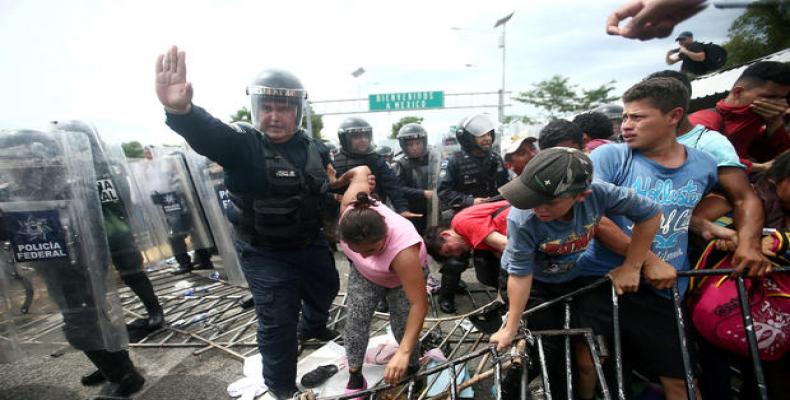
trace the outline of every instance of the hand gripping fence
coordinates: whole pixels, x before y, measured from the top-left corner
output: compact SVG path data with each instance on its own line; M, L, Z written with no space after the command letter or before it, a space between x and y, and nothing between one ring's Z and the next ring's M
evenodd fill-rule
M609 282L607 278L603 278L584 287L526 310L524 316L560 304L564 306L564 329L537 331L529 331L522 327L519 339L511 354L498 354L494 346L485 347L451 360L443 364L420 372L403 380L396 385L380 385L352 395L318 398L329 400L343 400L366 396L370 399L380 398L381 394L397 386L406 384L407 399L426 399L427 388L418 396L413 391L416 381L445 370L451 373L450 387L440 394L429 399L447 398L456 399L460 390L493 376L497 399L501 399L502 377L503 371L516 365L527 367L531 362L526 347L536 346L543 385L543 399L552 400L552 391L548 376L548 367L543 349L543 338L561 335L565 340L565 362L570 366L570 337L581 336L590 350L603 399L612 399L603 374L598 346L590 329L570 329L570 302L572 298ZM752 278L740 275L734 277L737 285L740 309L744 324L748 346L761 399L768 399L768 392L762 367L744 280ZM682 312L680 293L676 282L672 289L672 299L681 351L688 399L697 399L696 388L686 334L686 322ZM614 357L617 387L616 392L617 399L625 399L619 314L619 298L612 287ZM482 358L477 373L461 384L456 383L455 367L478 358ZM734 275L734 269L678 271L678 277L692 277ZM529 398L528 386L529 382L528 368L522 368L520 383L519 398L525 400ZM573 398L572 376L569 368L565 390L568 398ZM773 268L773 273L790 273L790 266L781 266ZM484 372L479 373L489 356L495 365ZM451 334L459 327L462 321L458 320Z
M565 388L553 387L546 372L550 370L543 349L545 338L561 336L564 340L564 363L572 366L571 337L578 337L590 350L603 399L625 399L618 297L612 288L613 324L613 353L617 387L613 396L608 388L601 363L601 350L591 329L570 329L571 312L570 301L581 294L609 283L608 278L602 278L586 286L533 307L524 312L525 317L549 307L563 306L564 321L561 329L532 331L522 327L510 352L499 353L489 345L485 334L471 329L468 317L483 311L497 302L489 289L465 290L474 307L481 301L472 295L483 292L491 301L467 314L439 318L434 298L430 300L433 317L426 318L422 339L434 334L441 340L437 347L448 348L446 363L430 368L424 368L396 385L380 385L352 395L318 398L339 400L366 396L375 400L393 391L410 399L424 400L446 398L456 399L463 389L490 379L495 387L494 398L501 399L504 373L515 366L521 366L518 399L531 399L528 366L535 362L542 374L543 398L551 400L553 391L562 390L572 399L574 389L571 371L567 368ZM151 334L129 347L181 348L194 346L196 355L215 348L239 360L257 352L256 333L257 320L252 309L241 310L236 303L249 291L222 281L210 280L191 273L188 277L175 277L163 270L149 271L149 275L163 304L170 325ZM744 280L751 277L737 276L735 280L748 346L760 397L767 400L768 392L761 362ZM51 339L60 335L61 319L56 315L44 314L30 318L17 328L21 341L28 344L55 343L67 344L61 339ZM676 284L672 290L672 299L681 347L685 382L689 399L696 399L696 388L686 335L686 323L682 313L680 294ZM135 318L142 316L141 306L133 294L126 289L121 291L122 304L128 316ZM340 325L345 319L346 294L342 293L330 311L330 327ZM678 271L678 277L692 277L732 275L733 269ZM201 295L184 296L183 290L174 288L174 282L187 279L204 289ZM428 396L429 389L437 383L439 372L447 371L451 377L449 385L436 395ZM372 324L371 335L385 332L389 323L388 314L376 313L377 326ZM457 383L457 371L468 367L474 362L478 362L467 379ZM790 267L782 266L773 268L774 273L789 273ZM423 390L418 390L416 383L421 380L428 381ZM528 349L533 349L539 359L531 360Z

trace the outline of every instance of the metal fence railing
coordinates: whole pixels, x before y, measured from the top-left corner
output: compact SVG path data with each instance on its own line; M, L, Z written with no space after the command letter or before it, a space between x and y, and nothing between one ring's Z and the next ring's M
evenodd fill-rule
M474 307L474 311L462 315L441 317L437 310L435 299L431 298L431 317L426 318L421 339L432 337L436 346L444 350L448 361L435 367L424 368L397 385L379 385L352 395L319 398L340 400L367 396L372 399L396 396L422 400L444 398L456 399L462 389L484 382L494 385L494 398L501 399L503 373L512 367L520 367L519 398L524 400L537 397L529 391L530 381L538 378L528 376L528 367L534 363L542 376L541 398L552 399L552 392L563 391L572 399L574 390L571 368L567 368L565 388L553 387L549 379L547 360L543 348L545 339L558 336L564 339L564 364L572 365L571 339L575 337L587 344L590 350L603 399L625 399L623 361L620 333L619 298L612 289L613 325L613 355L617 386L611 393L603 373L601 355L604 350L597 342L591 329L571 329L570 300L588 291L610 283L607 278L602 278L589 285L526 310L525 317L549 307L564 307L564 325L554 330L532 331L523 328L512 351L500 354L488 344L488 335L474 328L469 317L483 312L494 304L494 293L488 289L465 289L463 294ZM248 293L247 289L193 274L177 277L162 269L149 274L165 310L170 325L149 335L130 347L182 348L193 347L196 355L215 348L239 360L257 352L256 332L257 320L253 309L238 308L238 300ZM738 291L738 302L744 323L746 338L759 395L763 400L769 397L760 357L744 279L751 279L745 276L733 276ZM19 337L24 344L61 343L67 345L59 336L62 319L58 313L33 316L24 324L18 326ZM676 283L672 290L672 298L681 348L688 399L696 399L696 385L686 335L686 322L681 311L681 297ZM330 311L330 327L341 328L345 319L346 293L340 293ZM122 305L129 317L136 318L142 315L142 306L128 288L121 289ZM680 271L677 277L695 277L733 275L732 269ZM389 325L388 314L376 313L371 329L371 336L385 332ZM437 384L437 374L447 370L453 377L438 395L428 396L430 389ZM189 297L174 284L185 279L192 282L192 288L200 288L200 293ZM466 368L472 371L464 381L456 382L456 368ZM774 267L774 273L790 273L790 266ZM305 343L303 349L315 348L316 344ZM537 354L537 360L530 357L530 353Z

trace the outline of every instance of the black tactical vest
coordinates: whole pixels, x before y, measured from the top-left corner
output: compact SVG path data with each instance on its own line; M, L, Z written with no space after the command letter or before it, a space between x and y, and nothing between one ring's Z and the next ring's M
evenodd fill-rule
M341 150L335 157L333 161L333 165L336 171L338 177L349 170L359 166L368 166L374 175L380 173L377 166L382 164L377 162L381 156L375 153L364 155L351 155ZM386 202L388 198L383 186L379 184L377 184L374 191L379 200Z
M242 210L241 233L242 238L255 245L277 248L294 248L305 247L319 235L322 227L322 216L325 194L328 187L328 179L316 144L310 139L307 151L307 160L303 172L294 166L268 143L267 139L262 138L262 144L265 180L268 190L263 192L238 194L230 193L232 202Z
M378 156L378 154L359 155L360 156L350 155L342 150L334 157L333 164L338 177L349 170L359 166L365 165L373 169L373 163Z
M436 179L438 175L437 171L432 171L429 161L430 153L415 159L404 157L397 160L398 166L400 170L400 175L403 179L405 184L410 187L425 190L435 190L437 185Z
M492 153L480 158L472 156L462 151L458 151L453 156L457 161L457 168L456 175L458 179L454 189L459 192L471 195L475 197L490 197L498 194L497 187L497 174L504 167L497 157Z
M432 170L429 160L430 154L427 154L422 157L414 159L403 156L403 157L396 160L398 170L398 174L405 186L417 189L426 190L436 190L438 173ZM427 209L427 199L423 198L407 198L409 210L416 213L425 213Z

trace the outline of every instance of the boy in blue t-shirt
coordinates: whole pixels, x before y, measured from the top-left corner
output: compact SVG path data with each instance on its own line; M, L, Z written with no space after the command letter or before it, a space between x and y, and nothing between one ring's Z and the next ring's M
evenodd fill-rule
M651 78L636 84L624 93L623 144L604 146L592 152L591 158L595 166L595 180L633 189L659 203L663 211L661 223L651 248L656 257L645 263L643 271L646 280L656 287L670 287L677 276L676 271L690 269L687 255L688 235L692 212L697 202L717 184L717 162L707 153L682 145L676 141L677 126L684 117L688 106L688 91L680 82L671 78ZM672 302L668 291L641 284L639 292L622 296L620 302L620 320L624 358L631 359L643 373L660 378L667 399L685 399L684 373ZM579 300L586 325L611 339L612 315L609 289L605 287L585 294ZM578 261L582 275L600 277L622 263L623 258L603 246L599 241L595 240ZM618 216L610 219L627 234L632 235L632 220ZM687 289L688 279L680 279L678 283L681 294Z
M520 177L501 187L499 191L513 206L508 217L508 243L503 253L501 265L508 273L507 291L509 298L509 313L506 326L491 336L491 342L497 342L499 350L507 347L517 333L522 314L526 306L541 303L577 289L575 278L579 276L580 270L575 265L577 259L588 246L603 215L624 215L637 222L634 228L635 234L621 267L609 273L619 292L635 291L638 286L640 269L658 226L660 211L657 204L632 190L605 183L592 183L593 168L590 160L581 150L557 147L542 151L529 162ZM558 329L562 327L563 313L560 308L554 307L529 316L529 328L534 329ZM546 342L546 356L550 361L562 355L561 347ZM551 377L557 388L566 373L560 368L553 367Z

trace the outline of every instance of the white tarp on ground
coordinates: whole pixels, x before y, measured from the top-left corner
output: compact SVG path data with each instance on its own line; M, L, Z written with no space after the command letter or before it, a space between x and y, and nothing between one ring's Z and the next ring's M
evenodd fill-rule
M311 389L318 396L333 396L342 395L349 377L345 357L345 348L332 341L326 344L297 363L297 382L300 382L303 375L322 365L332 364L337 365L340 370L325 383L319 387ZM260 354L256 354L245 359L243 369L244 378L230 384L226 390L231 397L240 397L240 400L252 400L265 393L267 389L263 381L262 372L262 359ZM374 386L383 379L385 365L363 364L363 374L370 388ZM367 348L374 348L390 339L387 334L371 338ZM261 399L266 400L274 398L267 394Z

